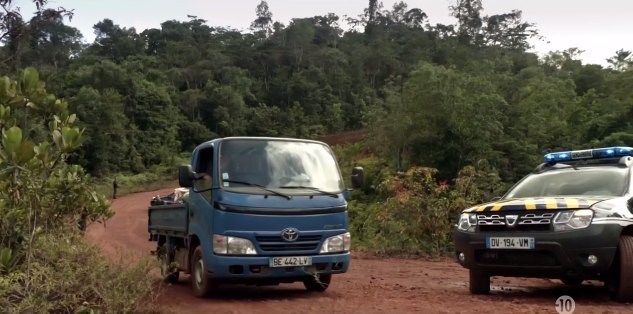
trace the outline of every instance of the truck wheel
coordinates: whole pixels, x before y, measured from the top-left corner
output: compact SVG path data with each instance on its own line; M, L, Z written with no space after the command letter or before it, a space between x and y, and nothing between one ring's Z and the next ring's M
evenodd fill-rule
M172 260L168 253L167 247L168 246L164 245L159 248L158 253L158 257L160 264L161 276L164 282L171 284L178 282L179 278L179 271L171 266Z
M490 276L483 272L471 269L469 271L469 287L471 294L489 294L490 290Z
M305 278L303 281L305 288L309 291L323 292L329 287L331 280L332 274L316 274Z
M201 246L197 246L194 251L192 255L191 262L192 263L191 268L192 270L191 275L191 279L192 287L196 296L200 297L204 297L209 296L216 287L207 273L204 263L203 258L203 252Z
M617 277L617 288L615 292L615 297L617 301L624 302L633 302L633 272L631 271L633 268L633 236L623 235L620 239L618 248L619 254L619 267Z

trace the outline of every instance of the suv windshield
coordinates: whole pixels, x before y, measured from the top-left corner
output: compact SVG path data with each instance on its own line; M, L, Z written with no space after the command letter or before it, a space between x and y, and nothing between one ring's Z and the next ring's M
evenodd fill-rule
M613 167L577 168L577 170L570 167L565 169L548 171L540 174L531 174L519 183L507 194L506 198L537 197L572 195L579 196L583 195L590 196L620 196L624 194L626 190L627 174L628 169Z
M278 189L286 194L292 192L301 193L322 194L330 192L339 192L343 190L343 183L334 157L330 149L326 146L318 143L295 141L248 139L231 139L222 143L220 147L220 185L226 189L246 189L250 191L266 191L260 188L273 189Z

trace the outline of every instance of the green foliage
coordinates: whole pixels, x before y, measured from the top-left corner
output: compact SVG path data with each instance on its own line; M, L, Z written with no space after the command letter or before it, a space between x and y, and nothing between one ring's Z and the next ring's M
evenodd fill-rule
M0 247L8 247L17 255L23 254L38 234L54 230L70 222L76 222L80 214L91 221L112 216L105 198L97 194L86 183L88 178L81 167L67 165L65 162L69 154L81 146L83 130L75 126L76 116L68 112L68 104L46 93L43 83L39 81L38 72L31 68L23 72L19 81L13 82L6 77L1 80L5 84L0 90L0 104L3 114L0 123L2 134L0 149L0 208L3 218L0 222ZM21 121L20 116L29 116L29 120ZM45 126L49 133L46 137Z
M346 186L351 186L351 172L353 168L359 166L364 168L364 185L357 191L353 191L354 198L366 201L377 196L378 190L378 186L387 178L394 173L385 160L375 155L367 149L367 145L363 142L353 143L355 144L341 145L337 145L332 148L334 152Z
M147 260L131 265L115 265L101 256L96 247L86 244L84 239L73 229L64 234L49 234L39 237L33 244L33 254L28 272L16 271L0 276L0 307L6 313L100 313L123 313L140 312L148 310L141 301L150 296L155 283L147 278L153 264ZM4 249L0 253L0 263L4 262Z
M7 246L21 261L25 243L29 242L36 227L48 228L84 210L92 218L109 215L103 199L73 185L85 185L90 175L106 195L111 191L111 181L117 173L122 193L170 180L175 167L168 169L180 153L214 137L244 135L317 138L327 134L364 128L369 132L366 143L336 149L346 180L353 165L366 167L366 185L353 193L352 217L359 233L365 232L364 222L374 222L378 206L368 202L389 200L393 193L382 184L395 173L420 166L434 170L417 177L457 183L470 164L486 173L498 173L503 187L516 181L536 166L546 151L612 145L633 145L633 75L630 51L619 50L609 60L610 68L583 64L579 58L582 51L573 47L540 57L528 51L530 39L538 38L538 31L517 10L486 16L481 0L458 0L450 6L455 25L429 24L428 14L401 1L388 8L373 0L360 16L341 19L335 14L292 19L287 26L275 21L266 0L256 7L251 33L207 25L207 21L193 17L185 21L170 20L141 33L107 19L95 22L95 43L81 46L81 33L64 23L70 11L45 9L46 0L36 0L37 14L27 21L8 2L2 5L8 12L1 20L16 17L11 23L0 23L3 45L0 49L0 69L14 78L0 78L0 208L6 218L0 222L0 247ZM436 206L452 211L456 196L437 187L429 187L429 199L410 205L390 201L389 206ZM480 196L467 196L468 201L501 192L494 184L476 182ZM424 239L427 251L438 250L443 238ZM398 230L401 217L395 215L389 230ZM66 101L49 94L40 78L47 80L48 88ZM85 202L74 210L63 202ZM65 161L82 166L88 174L79 168L65 166ZM71 191L83 196L65 196Z
M495 173L469 166L461 170L453 187L444 182L438 182L436 169L421 167L412 167L407 172L392 176L383 181L379 187L380 191L384 196L384 200L367 204L356 201L350 203L350 217L356 246L365 247L380 253L393 254L422 254L436 256L447 254L451 249L453 227L461 210L485 200L501 188L499 177Z
M186 153L175 157L172 161L153 166L145 172L137 173L118 173L108 176L100 178L94 178L95 188L99 193L106 195L112 195L113 191L112 180L117 179L117 196L122 196L128 194L177 186L177 169L179 165L190 163L190 153Z
M508 108L505 100L497 93L493 84L485 78L473 76L439 66L422 63L411 73L411 77L399 87L391 85L386 87L386 100L385 109L376 111L369 115L370 128L374 134L375 143L383 149L383 153L397 157L397 168L403 169L403 158L407 157L409 161L415 160L414 164L430 165L442 170L442 176L446 178L456 173L460 168L477 160L490 156L495 140L503 135L502 112Z
M0 274L5 275L12 273L14 271L18 261L17 257L14 255L13 250L5 247L0 249Z
M105 196L96 192L89 177L81 166L67 163L69 156L79 148L83 142L84 130L76 126L77 117L68 110L68 103L47 93L36 70L29 68L21 73L19 81L12 81L6 77L0 79L0 128L2 135L0 148L0 308L11 313L44 312L59 313L99 311L108 312L129 312L137 309L140 301L147 295L152 283L147 280L150 263L139 264L129 268L125 266L112 266L100 256L96 249L85 244L79 229L87 223L108 219L114 214Z
M107 89L102 92L90 87L82 87L76 96L71 99L72 107L76 112L81 125L85 128L84 143L73 157L76 161L84 166L89 172L98 176L112 172L137 167L133 164L134 159L120 157L128 155L128 148L132 141L129 126L129 120L124 112L124 99L116 90ZM97 125L91 121L100 121ZM116 143L116 145L109 145L105 143Z
M455 25L429 24L426 12L400 1L387 9L379 2L371 0L362 15L343 20L334 14L293 19L286 25L274 21L272 9L265 0L257 5L250 33L207 25L207 21L193 17L184 21L170 20L139 34L134 28L122 26L107 18L95 23L96 42L81 48L79 31L63 23L70 11L45 11L46 1L39 1L38 12L30 21L15 20L20 30L5 25L6 43L0 50L7 70L35 64L55 92L69 101L44 105L46 98L31 102L41 111L64 105L76 112L80 129L53 137L74 147L73 138L83 129L83 145L67 158L81 165L93 176L106 177L118 172L141 173L212 137L242 135L287 136L311 138L364 127L371 131L371 148L398 171L418 164L438 169L438 177L451 180L466 165L485 159L498 171L504 181L515 181L527 172L547 150L586 146L611 141L606 138L631 131L627 121L632 110L630 52L620 49L610 60L611 70L597 65L583 65L579 58L582 51L572 47L547 54L543 59L528 51L530 40L540 36L532 23L523 20L520 9L485 16L482 0L460 0L450 5L450 14L456 18ZM26 111L14 112L0 107L0 117L8 114L34 144L47 135L46 123L28 123L34 117ZM19 85L29 94L38 93L44 86L27 70ZM30 150L26 141L21 149Z

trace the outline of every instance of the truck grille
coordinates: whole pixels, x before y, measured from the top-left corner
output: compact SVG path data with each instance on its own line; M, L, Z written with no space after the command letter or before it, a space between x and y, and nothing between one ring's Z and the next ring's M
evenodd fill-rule
M554 212L537 212L533 213L524 213L520 214L506 213L498 213L492 214L488 213L482 214L477 214L477 222L480 231L547 231L551 230L551 223L556 213ZM512 215L516 216L516 222L511 225L512 219L507 217L508 215Z
M296 241L290 242L285 241L280 235L268 236L259 235L255 236L260 248L264 251L272 251L276 252L287 251L309 251L316 250L321 240L322 236L320 235L300 235Z

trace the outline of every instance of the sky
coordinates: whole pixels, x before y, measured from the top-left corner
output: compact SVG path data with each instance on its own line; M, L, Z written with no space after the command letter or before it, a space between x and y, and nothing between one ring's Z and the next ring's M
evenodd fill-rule
M584 63L593 63L607 65L606 59L613 56L618 49L633 50L633 43L629 40L633 26L633 19L629 17L633 9L633 0L482 0L485 15L505 13L515 9L523 11L523 20L535 24L544 40L533 40L534 51L541 55L551 51L561 51L575 46L584 52L581 56ZM183 21L188 19L186 15L194 15L207 21L209 26L223 26L245 31L255 18L255 9L260 0L80 0L49 0L49 7L63 7L74 10L74 16L69 25L79 29L88 42L94 41L93 25L104 18L109 18L122 27L134 27L139 33L148 28L159 28L162 22L173 19ZM339 16L358 16L368 4L369 0L267 0L273 19L287 25L291 19L333 13ZM420 8L428 15L430 24L454 24L456 19L450 17L448 8L455 0L404 0L410 8ZM15 5L22 7L22 14L26 16L34 8L30 0L14 0ZM390 9L397 0L382 0L384 7Z

